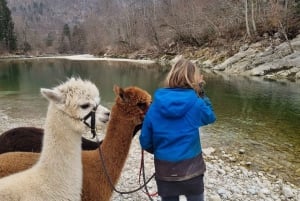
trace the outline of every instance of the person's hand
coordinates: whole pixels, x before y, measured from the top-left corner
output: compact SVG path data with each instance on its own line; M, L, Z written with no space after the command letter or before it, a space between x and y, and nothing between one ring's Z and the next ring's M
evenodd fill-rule
M200 74L198 82L199 89L198 93L200 97L204 97L205 93L204 92L204 87L206 83L205 82L203 78L203 76L204 75Z

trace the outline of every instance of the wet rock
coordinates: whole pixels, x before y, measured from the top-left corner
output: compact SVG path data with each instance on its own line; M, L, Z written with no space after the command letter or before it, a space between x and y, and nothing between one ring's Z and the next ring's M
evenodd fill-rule
M240 149L239 152L239 154L244 154L245 152L245 150L244 149Z

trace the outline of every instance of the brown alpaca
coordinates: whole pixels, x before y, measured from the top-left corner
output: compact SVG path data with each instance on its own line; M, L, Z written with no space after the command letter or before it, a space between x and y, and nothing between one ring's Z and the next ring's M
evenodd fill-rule
M44 129L40 128L30 127L17 127L6 131L0 135L0 154L8 152L41 152L42 146L42 142L44 133ZM94 150L98 148L100 143L101 142L96 142L82 137L81 146L83 151L84 150Z
M144 116L151 102L151 96L145 91L136 87L130 87L123 89L115 85L114 90L116 96L115 103L112 107L105 137L100 147L104 158L105 165L111 180L114 185L117 183L126 160L132 140L132 134L135 130L135 128L141 124ZM82 201L106 201L110 200L113 191L104 172L98 149L93 151L82 151L83 175L83 184ZM38 159L38 154L32 153L20 153L13 158L11 157L1 158L3 156L11 154L9 153L1 155L0 154L0 177L22 170L33 164Z

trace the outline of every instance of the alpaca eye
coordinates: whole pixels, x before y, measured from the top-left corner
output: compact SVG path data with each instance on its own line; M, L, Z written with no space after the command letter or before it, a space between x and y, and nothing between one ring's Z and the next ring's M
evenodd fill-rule
M143 102L139 102L141 103L137 103L137 105L141 110L145 110L147 108L147 104Z
M82 109L86 109L89 108L90 104L89 103L85 103L87 104L84 104L80 106Z

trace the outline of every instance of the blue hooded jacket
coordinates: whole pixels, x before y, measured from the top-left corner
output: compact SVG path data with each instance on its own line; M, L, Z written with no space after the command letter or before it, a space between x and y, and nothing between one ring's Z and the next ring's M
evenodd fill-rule
M216 120L214 112L208 97L200 98L193 89L175 88L162 88L155 91L154 100L146 114L143 124L140 137L140 143L142 148L153 154L156 159L172 162L176 162L192 158L198 155L202 152L199 133L199 127L212 123Z

